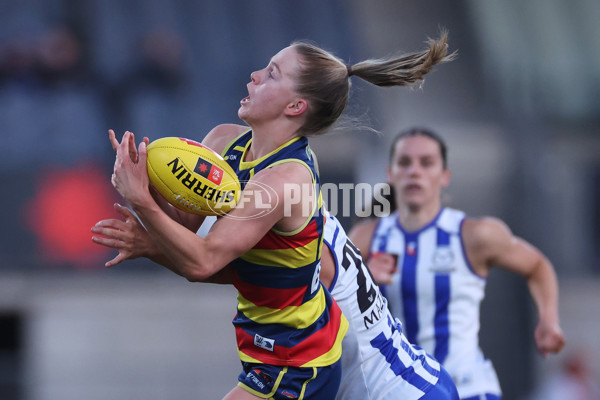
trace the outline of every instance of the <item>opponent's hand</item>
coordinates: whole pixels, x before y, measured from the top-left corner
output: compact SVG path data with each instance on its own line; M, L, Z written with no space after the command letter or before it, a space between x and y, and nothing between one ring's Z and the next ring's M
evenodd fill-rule
M108 219L97 222L91 230L93 233L101 236L92 236L92 241L98 244L118 250L118 254L115 258L105 263L105 267L111 267L129 259L134 259L140 257L149 257L155 247L152 242L149 235L136 217L129 209L115 202L114 206L115 210L123 216L125 220L113 219Z
M545 358L550 353L559 353L565 345L566 341L563 333L558 323L551 323L540 320L534 332L534 336L537 348L541 355Z
M377 284L388 284L392 283L392 276L397 270L397 255L392 254L383 252L375 253L370 257L368 264L369 269L374 279Z

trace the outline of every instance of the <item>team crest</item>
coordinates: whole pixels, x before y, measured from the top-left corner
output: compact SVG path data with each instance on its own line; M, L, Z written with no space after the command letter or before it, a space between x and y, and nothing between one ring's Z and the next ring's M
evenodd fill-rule
M453 251L448 247L438 247L435 251L432 258L432 265L429 269L435 272L448 273L452 272L456 269L453 265L454 259L455 257Z
M417 251L417 246L416 242L411 242L407 243L405 251L406 253L406 255L413 257L416 255Z
M274 351L274 340L272 339L266 338L261 336L257 334L255 334L254 339L254 345L256 346L272 352Z

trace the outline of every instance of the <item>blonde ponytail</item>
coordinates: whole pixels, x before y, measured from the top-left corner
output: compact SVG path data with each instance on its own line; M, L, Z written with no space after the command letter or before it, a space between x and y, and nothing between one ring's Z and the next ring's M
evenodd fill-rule
M436 64L451 61L456 57L456 51L447 56L447 32L443 30L438 40L428 39L429 48L421 52L377 59L366 60L353 65L346 65L341 59L313 44L300 41L290 44L300 56L300 65L295 90L308 100L308 109L304 125L300 128L298 133L306 136L319 134L330 128L342 114L348 102L351 83L351 76L356 76L378 86L408 86L423 79L424 75L431 71Z
M447 31L442 31L439 39L435 40L430 38L427 42L429 46L428 49L420 52L387 57L380 59L371 59L363 61L348 67L351 71L353 76L356 76L378 86L386 87L393 86L409 86L424 79L423 76L431 71L436 64L451 61L456 57L457 52L447 55L448 50L447 39Z

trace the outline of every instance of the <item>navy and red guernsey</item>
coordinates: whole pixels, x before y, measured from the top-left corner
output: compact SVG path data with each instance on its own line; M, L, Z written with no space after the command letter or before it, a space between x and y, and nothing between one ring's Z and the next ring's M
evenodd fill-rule
M241 360L247 362L296 367L321 367L333 364L341 357L342 340L348 328L348 323L337 304L319 280L321 250L323 243L324 216L321 212L321 195L318 190L319 198L311 215L300 228L292 232L282 232L272 229L251 249L232 263L236 273L234 284L238 291L238 312L233 321L235 328L239 355ZM247 181L262 170L282 163L293 162L302 164L311 172L315 188L319 190L319 178L315 168L308 140L304 137L294 138L262 158L248 162L243 161L252 141L252 132L248 131L231 142L221 154L236 172L243 190Z

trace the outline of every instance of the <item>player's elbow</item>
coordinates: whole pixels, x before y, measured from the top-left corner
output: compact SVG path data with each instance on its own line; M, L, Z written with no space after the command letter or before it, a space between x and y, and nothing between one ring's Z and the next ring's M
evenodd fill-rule
M191 282L195 283L200 282L204 282L208 280L214 273L211 268L207 265L195 264L191 264L184 269L182 274L184 278Z

